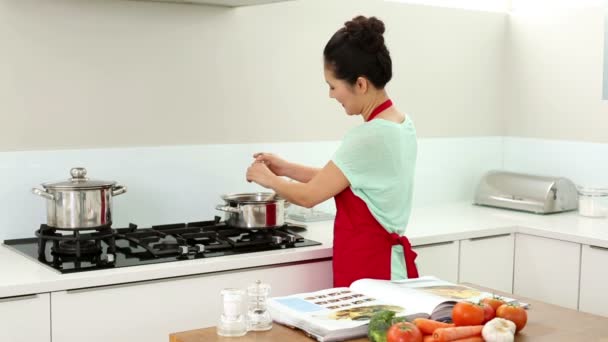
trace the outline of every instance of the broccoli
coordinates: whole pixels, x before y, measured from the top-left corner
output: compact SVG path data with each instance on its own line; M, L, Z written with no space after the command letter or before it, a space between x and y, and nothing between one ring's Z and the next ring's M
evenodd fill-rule
M395 315L395 312L386 310L375 313L371 318L368 329L368 336L371 342L386 342L386 334L389 327L394 323L393 319Z

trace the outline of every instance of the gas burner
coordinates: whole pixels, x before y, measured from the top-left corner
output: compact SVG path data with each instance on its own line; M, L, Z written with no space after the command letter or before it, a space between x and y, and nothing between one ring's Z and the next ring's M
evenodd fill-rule
M41 225L39 230L35 233L38 238L38 256L40 260L46 260L46 246L47 242L52 242L50 253L55 264L59 260L68 259L77 261L81 258L89 259L98 256L102 253L102 241L106 243L107 247L107 256L106 260L112 262L114 259L114 255L116 247L115 242L115 237L116 233L111 227L102 227L97 230L85 229L66 229L56 228L45 225Z
M68 240L66 241L59 241L55 247L55 243L51 249L52 253L58 255L75 256L79 253L83 256L95 255L101 253L101 246L94 241L90 240L77 241L73 240Z

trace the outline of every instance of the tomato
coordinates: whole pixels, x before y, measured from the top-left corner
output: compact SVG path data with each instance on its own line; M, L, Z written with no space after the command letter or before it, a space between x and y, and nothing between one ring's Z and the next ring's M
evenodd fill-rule
M526 310L522 307L515 304L503 304L497 309L496 313L496 317L504 318L513 322L516 326L516 332L518 332L524 328L527 322L527 314Z
M495 311L492 307L492 306L487 303L480 303L484 311L484 322L482 323L485 323L491 320L496 316Z
M484 321L484 309L479 305L469 302L458 302L454 307L452 313L452 320L456 326L478 325L482 325Z
M480 301L483 303L487 303L496 311L500 305L507 303L499 297L495 297L497 296L493 297L484 298Z
M422 334L418 328L413 324L409 322L399 322L394 324L388 329L387 334L387 342L422 342Z

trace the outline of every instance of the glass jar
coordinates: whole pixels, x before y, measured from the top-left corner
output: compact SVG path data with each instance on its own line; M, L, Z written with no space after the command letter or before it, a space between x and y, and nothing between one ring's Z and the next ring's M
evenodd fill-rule
M223 299L223 312L221 315L219 323L217 327L217 334L221 336L242 336L246 334L247 330L247 325L244 313L244 305L245 293L243 290L234 288L226 288L221 291L222 301Z
M579 206L578 210L580 215L588 217L605 217L608 213L608 188L599 188L581 187L577 187L579 195Z

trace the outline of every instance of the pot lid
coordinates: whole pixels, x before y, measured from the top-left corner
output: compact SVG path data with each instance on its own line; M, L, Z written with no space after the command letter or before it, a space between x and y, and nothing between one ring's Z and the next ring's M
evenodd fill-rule
M244 193L230 194L222 195L222 199L228 202L244 203L270 203L279 201L283 201L284 199L280 197L275 193L271 192L259 192L255 193Z
M86 177L87 172L85 168L79 167L75 167L70 170L71 178L65 181L58 182L54 183L43 183L42 186L47 189L81 190L90 189L96 189L109 188L115 185L117 183L114 181L110 181L92 180Z

